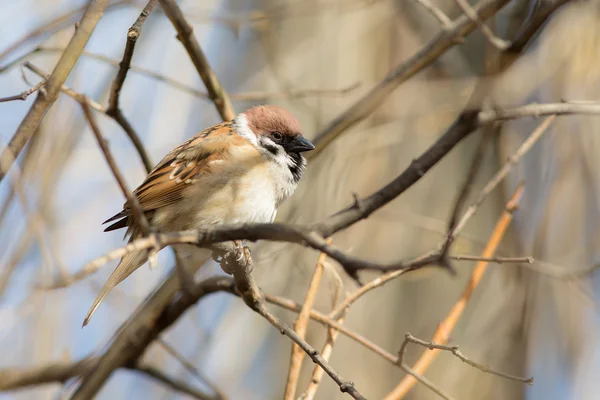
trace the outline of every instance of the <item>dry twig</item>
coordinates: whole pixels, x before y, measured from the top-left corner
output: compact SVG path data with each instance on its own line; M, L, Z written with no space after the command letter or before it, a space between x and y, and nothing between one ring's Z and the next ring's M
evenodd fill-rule
M332 121L318 133L314 142L317 148L308 154L308 158L314 158L342 133L367 117L400 85L431 64L447 51L459 43L459 39L465 37L477 28L477 24L466 16L462 16L453 22L448 28L443 30L425 45L421 50L389 72L385 78L350 107ZM508 3L508 0L483 0L474 6L480 20L484 20L492 16Z
M186 20L180 8L174 0L159 0L162 7L165 13L172 23L178 33L177 38L185 47L193 63L201 77L207 89L210 98L224 121L232 120L235 116L235 112L228 96L208 62L197 40L194 36L192 27Z
M495 35L492 31L479 17L477 13L466 0L455 0L459 6L468 17L471 21L475 22L482 33L491 45L502 51L506 50L510 47L511 43L500 38Z
M49 363L41 366L22 368L14 368L0 369L0 391L6 391L23 388L30 386L57 383L64 383L73 378L83 376L91 371L96 366L97 358L88 357L77 361ZM212 396L199 390L176 378L170 376L159 369L151 366L145 363L139 363L133 366L127 368L142 373L160 382L178 392L184 393L200 400L219 400L220 397Z
M78 28L45 84L45 95L39 93L27 114L24 118L7 146L0 155L0 181L4 178L9 168L19 155L24 146L34 134L43 118L50 107L57 99L61 88L74 66L89 39L109 0L92 0L86 10L79 23Z
M46 79L44 79L32 87L25 91L17 95L10 96L2 98L0 98L0 103L5 102L20 100L23 101L27 99L30 95L39 90L42 89L42 88L46 81Z
M435 5L429 0L413 0L425 9L438 20L440 24L443 29L450 29L452 24L452 20L439 8Z
M147 18L152 11L158 0L150 0L145 7L135 22L128 31L127 36L127 41L122 60L119 64L119 69L111 88L108 106L106 114L110 116L121 125L137 150L148 173L153 169L153 164L139 137L131 125L122 112L119 106L120 93L130 67L136 43L138 38L141 33L142 27Z
M460 360L483 372L502 377L508 379L529 384L533 384L533 377L525 378L502 372L488 366L470 360L459 351L459 346L456 345L452 346L437 344L433 342L427 342L417 338L406 332L405 339L401 347L400 354L400 359L402 360L408 343L415 343L432 350L436 349L450 352Z
M327 256L325 253L321 253L317 261L305 298L303 305L294 325L294 329L300 338L304 339L310 317L310 312L313 307L318 291L323 274L324 266ZM285 391L284 399L291 400L295 399L298 382L301 370L304 353L300 347L293 343L288 374ZM327 243L331 244L331 239L327 239Z
M451 333L458 322L471 296L481 280L487 268L487 261L479 261L476 266L462 294L445 319L439 325L433 337L432 342L440 344L446 344L449 338ZM505 210L499 219L487 244L481 256L486 258L493 256L506 231L512 219L513 212L516 209L524 187L520 184L508 203ZM415 376L405 376L396 388L386 396L385 400L395 400L402 399L412 388L416 382ZM427 370L439 352L439 349L425 351L412 368L416 374L422 376Z

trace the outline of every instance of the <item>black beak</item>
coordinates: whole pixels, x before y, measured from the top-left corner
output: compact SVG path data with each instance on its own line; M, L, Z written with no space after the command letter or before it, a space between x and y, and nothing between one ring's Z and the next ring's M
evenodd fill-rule
M286 147L288 152L293 152L297 153L314 150L315 146L308 140L302 136L298 136L298 137L288 143Z

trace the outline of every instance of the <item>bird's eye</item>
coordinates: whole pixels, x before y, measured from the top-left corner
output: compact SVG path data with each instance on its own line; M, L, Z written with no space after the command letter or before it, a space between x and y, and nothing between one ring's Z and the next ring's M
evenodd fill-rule
M272 136L273 140L277 141L281 141L283 137L281 133L279 132L273 132L271 136Z

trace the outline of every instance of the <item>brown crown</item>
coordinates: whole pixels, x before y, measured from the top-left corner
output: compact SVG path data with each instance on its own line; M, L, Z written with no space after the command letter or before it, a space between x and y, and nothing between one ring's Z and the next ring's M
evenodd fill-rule
M249 128L257 135L267 135L273 132L279 132L283 135L294 137L302 134L301 126L292 113L282 107L271 105L266 105L262 106L255 106L243 112L247 119Z

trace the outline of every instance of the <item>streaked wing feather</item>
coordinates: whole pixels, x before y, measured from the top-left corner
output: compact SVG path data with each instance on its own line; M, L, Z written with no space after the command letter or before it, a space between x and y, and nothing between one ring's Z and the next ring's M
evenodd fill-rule
M201 132L173 150L153 169L144 181L133 193L137 197L143 212L149 212L174 203L182 198L183 190L202 175L210 172L209 162L226 158L226 149L233 145L244 145L248 142L236 133L231 122L223 122ZM126 203L122 211L104 222L105 223L120 220L108 227L105 231L123 228L129 226L131 222L131 211Z

